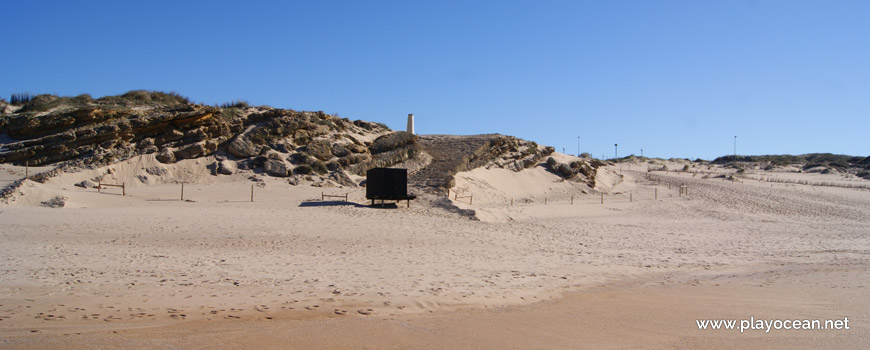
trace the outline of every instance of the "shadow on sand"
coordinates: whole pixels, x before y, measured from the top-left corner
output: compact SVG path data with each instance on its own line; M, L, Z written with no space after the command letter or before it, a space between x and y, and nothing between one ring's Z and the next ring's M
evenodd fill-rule
M374 205L367 205L352 202L338 201L325 201L313 200L311 201L305 201L299 204L299 207L318 207L341 206L351 206L359 208L393 209L398 208L397 203L386 203L384 204L378 203Z
M361 207L365 207L365 205L358 204L358 203L342 201L328 201L313 200L309 201L305 201L300 203L299 207L316 207L339 206L348 206Z

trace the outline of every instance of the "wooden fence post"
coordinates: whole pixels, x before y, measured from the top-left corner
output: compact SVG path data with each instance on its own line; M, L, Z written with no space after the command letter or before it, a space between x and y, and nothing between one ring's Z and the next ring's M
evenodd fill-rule
M181 186L181 191L180 200L183 201L184 199L183 200L184 196L183 198L184 192L184 184L182 181Z
M571 203L573 206L574 202L574 197L572 193L571 198Z
M250 201L253 202L254 194L254 185L251 185L251 190Z
M125 196L126 194L125 188L125 184L126 183L122 182L122 196Z
M101 191L101 180L98 180L98 193L102 192Z
M601 193L601 203L603 206L604 202L604 195L605 194Z
M655 188L655 200L657 200L657 188Z
M632 193L630 190L630 202L634 201L633 200Z

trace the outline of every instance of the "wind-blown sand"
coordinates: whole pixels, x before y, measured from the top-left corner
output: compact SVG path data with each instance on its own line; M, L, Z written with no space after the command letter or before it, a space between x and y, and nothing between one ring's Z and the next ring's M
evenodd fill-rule
M101 194L72 184L106 173L106 168L56 177L43 184L27 181L13 201L0 206L0 348L96 347L265 348L734 348L863 348L870 340L870 279L868 259L870 244L870 190L750 181L734 182L684 173L654 172L648 181L645 166L614 166L601 172L596 189L561 179L540 167L515 173L502 169L479 169L457 175L456 192L473 196L473 204L453 201L459 208L475 210L478 221L441 209L443 199L427 196L397 209L366 208L363 189L293 186L282 180L259 175L256 183L246 179L251 173L217 177L193 160L166 167L166 174L140 181L133 175L158 164L147 155L115 165L104 181L128 183L127 197L112 188ZM850 330L750 332L698 330L695 319L740 319L749 317L780 319L850 318ZM55 196L67 196L66 208L54 209L35 206ZM320 201L320 193L349 194L351 203ZM173 179L186 180L184 202ZM689 196L680 196L677 187L688 184ZM252 183L255 202L249 202Z

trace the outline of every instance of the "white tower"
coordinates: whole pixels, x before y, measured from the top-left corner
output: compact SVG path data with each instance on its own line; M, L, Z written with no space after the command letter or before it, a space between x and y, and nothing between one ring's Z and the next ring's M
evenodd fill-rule
M407 127L407 132L413 134L415 134L414 127L414 115L412 114L408 114Z

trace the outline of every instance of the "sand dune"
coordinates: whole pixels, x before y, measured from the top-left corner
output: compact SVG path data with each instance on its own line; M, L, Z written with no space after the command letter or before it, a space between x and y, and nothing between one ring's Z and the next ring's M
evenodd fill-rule
M359 347L471 348L680 347L860 347L870 334L867 317L870 190L777 183L749 179L733 182L692 173L650 172L643 164L610 166L599 170L596 187L562 179L539 166L519 172L483 167L457 175L454 193L473 196L473 203L424 194L408 208L376 209L365 206L364 189L287 184L286 180L245 172L230 176L212 176L204 158L165 166L144 155L109 167L62 175L43 183L29 181L1 208L0 253L0 347L55 347L62 343L78 347L236 347L246 343L278 348ZM743 337L690 329L694 318L743 317L855 317L851 332ZM126 197L113 188L101 193L74 184L95 179L128 185ZM67 197L65 208L44 208L38 204L57 196ZM348 194L351 203L320 200L323 193ZM475 212L472 218L443 209L446 203ZM159 176L147 172L155 165L165 170ZM679 194L679 185L688 185L689 196ZM378 333L391 339L371 343ZM178 181L186 182L183 202Z

